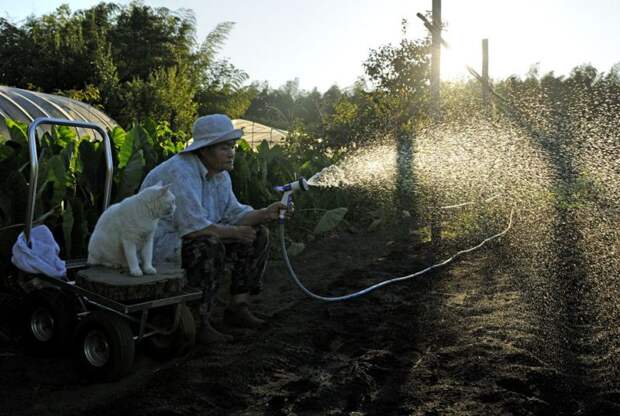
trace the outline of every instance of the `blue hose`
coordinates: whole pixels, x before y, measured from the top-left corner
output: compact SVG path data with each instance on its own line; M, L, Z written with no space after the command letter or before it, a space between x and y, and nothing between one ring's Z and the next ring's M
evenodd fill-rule
M485 239L477 245L467 249L459 251L451 257L441 262L409 275L386 280L356 292L342 296L328 297L315 294L304 286L299 279L293 269L288 256L285 241L285 229L283 220L280 222L279 231L283 256L290 277L305 294L315 299L328 302L333 302L349 300L366 294L386 285L393 283L407 280L419 276L439 267L445 266L461 255L477 250L487 243L504 235L509 231L512 226L514 209L512 209L510 215L508 226L501 232Z

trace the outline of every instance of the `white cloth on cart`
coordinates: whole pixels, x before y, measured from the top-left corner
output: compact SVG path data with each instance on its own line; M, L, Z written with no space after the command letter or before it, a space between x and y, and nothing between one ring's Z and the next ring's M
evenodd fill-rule
M30 234L31 248L28 244L24 232L20 233L12 249L12 261L14 265L24 272L36 274L40 273L51 277L60 278L66 276L66 269L65 262L59 258L60 248L48 227L44 225L33 227Z

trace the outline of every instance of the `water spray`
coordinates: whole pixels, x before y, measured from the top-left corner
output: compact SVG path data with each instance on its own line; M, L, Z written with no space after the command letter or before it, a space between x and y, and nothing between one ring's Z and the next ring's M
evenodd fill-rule
M289 276L302 291L307 295L315 299L330 302L334 302L348 300L364 295L389 284L406 280L419 276L437 268L447 265L463 254L472 252L480 248L489 242L505 235L512 228L514 208L510 212L509 222L507 226L504 230L485 239L475 246L459 251L444 261L437 263L417 272L405 276L388 279L368 287L362 290L345 295L332 297L317 295L305 287L298 278L289 260L285 240L285 232L284 223L286 210L281 210L279 220L279 231L281 244L281 248ZM299 190L306 191L309 189L309 184L302 176L300 179L282 186L277 186L273 189L284 193L281 202L291 209L292 205L292 193ZM453 208L473 204L469 203L460 204L441 208ZM497 195L483 201L488 203L495 199L499 196Z

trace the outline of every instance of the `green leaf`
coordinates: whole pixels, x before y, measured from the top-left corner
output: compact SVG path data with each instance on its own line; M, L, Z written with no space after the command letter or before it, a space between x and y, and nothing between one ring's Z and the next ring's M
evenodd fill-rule
M250 186L249 181L251 177L251 172L249 168L247 159L246 154L242 153L237 153L235 160L235 168L232 172L233 178L233 185L238 196L243 200L249 200L248 196L249 186Z
M130 132L124 135L124 139L118 153L118 169L120 170L124 168L128 164L131 159L137 144L133 143L136 139L136 133L131 134L136 129L132 129Z
M181 151L185 148L185 143L181 142L177 142L176 145L176 152L174 153L177 153Z
M287 248L287 252L290 257L293 257L298 255L302 252L303 252L305 248L305 244L301 242L292 242Z
M331 230L335 228L343 219L348 210L344 207L340 207L327 211L321 218L315 228L313 232L314 234L318 234L326 232Z
M299 171L302 174L308 174L308 173L313 171L313 163L310 161L306 161L300 166Z
M383 222L383 218L377 218L372 221L368 228L368 231L373 231L379 227Z
M163 139L165 140L160 140L158 143L161 148L163 151L163 156L166 157L171 154L177 153L177 149L174 143L169 139Z
M41 152L53 154L57 153L61 147L57 146L55 148L55 140L50 132L46 131L41 135L39 136L38 147Z
M48 160L47 182L49 181L53 182L53 194L52 199L50 202L52 206L58 205L65 195L67 182L67 174L62 156L60 155L55 155Z
M77 134L75 128L66 126L56 126L53 130L53 136L56 144L62 148L64 148L70 144L75 142L77 139Z
M242 152L247 153L252 151L252 149L248 142L244 139L239 139L237 142L237 151L241 151Z
M23 146L27 146L28 141L27 134L27 125L24 123L14 121L10 119L5 119L5 123L10 133L11 140L16 142Z
M137 150L142 150L145 161L147 167L152 168L157 164L158 160L158 156L155 150L155 143L154 138L149 132L149 131L142 127L136 126L127 134L133 135L134 149Z
M91 192L98 193L102 191L103 187L103 179L105 175L105 166L104 161L103 146L101 142L92 142L84 139L80 144L78 150L78 170L81 174L80 179L87 184Z
M157 124L153 119L149 117L143 123L143 127L152 138L156 138L157 136L157 130L158 126Z
M0 144L0 161L2 161L6 159L11 158L15 153L14 149L9 146L2 144Z
M115 150L119 151L123 146L125 141L126 133L123 129L117 126L116 125L109 133L109 137L112 143L112 147L117 149Z
M257 147L257 151L260 156L261 154L264 158L268 159L270 158L269 145L267 141L263 140Z
M119 201L126 197L134 194L140 185L144 175L144 170L145 162L142 151L137 151L121 173L121 181L118 194L116 199Z
M73 142L68 144L61 150L60 154L65 164L65 166L69 168L69 170L74 170L75 166L75 161L74 163L75 155L74 151L75 147L75 143Z
M62 224L64 236L64 247L66 251L66 254L69 258L71 256L72 240L72 232L74 224L74 217L72 208L71 204L67 200L65 207L63 214L62 212L63 222Z

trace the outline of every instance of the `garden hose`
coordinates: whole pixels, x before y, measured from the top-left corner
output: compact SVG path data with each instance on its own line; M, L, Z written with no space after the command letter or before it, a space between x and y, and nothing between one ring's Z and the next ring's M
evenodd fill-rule
M464 254L472 252L480 248L487 243L500 237L506 234L512 227L514 208L510 212L509 222L506 228L501 232L491 236L485 239L477 245L464 250L459 251L449 258L412 274L400 277L388 279L359 291L345 295L332 297L317 295L305 287L301 282L294 271L289 259L286 247L285 238L285 230L284 221L280 219L279 226L279 230L282 252L289 276L302 291L308 296L318 300L329 302L333 302L349 300L369 293L379 288L389 284L404 281L422 275L432 270L446 265L450 263L458 257Z

